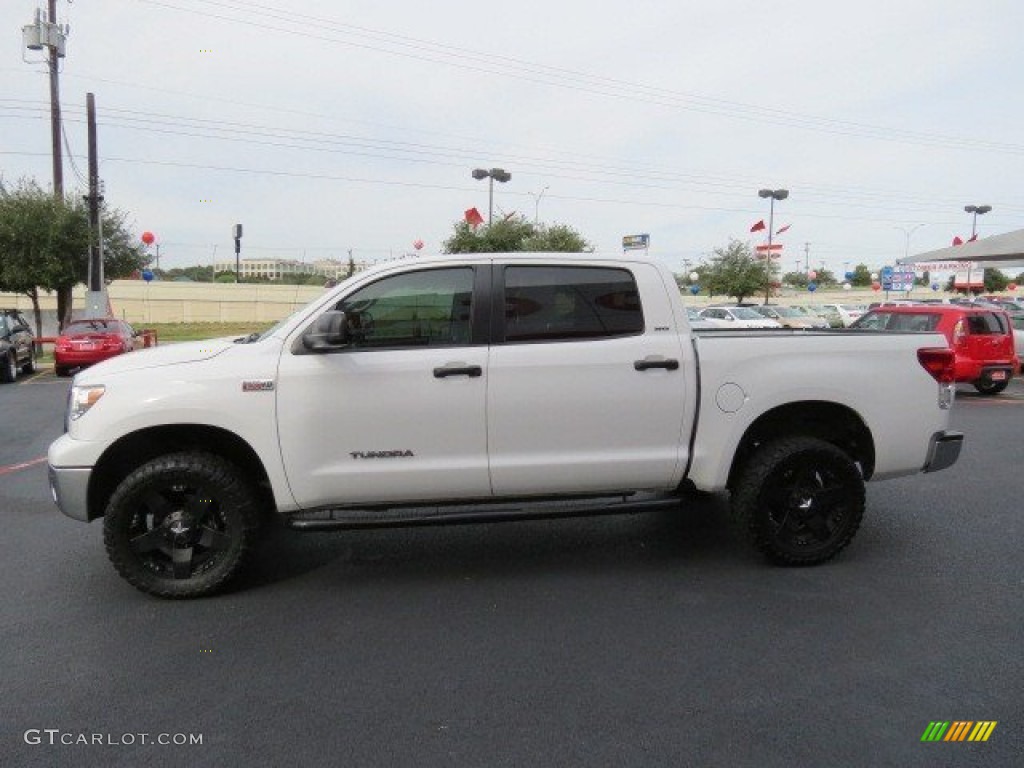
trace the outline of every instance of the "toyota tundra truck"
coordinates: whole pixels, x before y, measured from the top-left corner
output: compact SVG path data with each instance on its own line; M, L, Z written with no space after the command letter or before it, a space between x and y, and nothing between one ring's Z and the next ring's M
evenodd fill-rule
M953 398L953 355L941 334L778 329L691 331L678 286L666 266L639 257L533 253L435 256L393 261L359 273L268 330L243 337L163 346L111 359L76 375L69 390L65 433L48 449L49 481L60 511L85 523L103 517L105 549L118 572L136 588L161 597L200 597L224 587L242 568L268 515L279 514L292 529L318 530L614 513L683 505L691 492L727 492L738 530L770 560L787 565L821 564L849 545L863 518L866 482L943 469L957 461L964 436L947 428Z

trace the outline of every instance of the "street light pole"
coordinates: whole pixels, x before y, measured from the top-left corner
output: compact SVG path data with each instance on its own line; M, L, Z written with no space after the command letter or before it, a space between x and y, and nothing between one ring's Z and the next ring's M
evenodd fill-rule
M539 205L545 193L549 188L549 186L545 186L539 193L535 193L531 192L529 194L534 198L535 204L535 216L534 220L535 226L538 222L539 216Z
M919 228L920 228L926 225L922 223L909 228L898 226L894 226L893 228L903 232L906 238L904 264L909 261L909 250L911 235Z
M972 214L972 235L970 239L973 243L977 236L977 231L976 227L978 215L984 215L992 210L992 205L983 205L979 206L973 205L966 205L964 211ZM971 262L968 260L967 285L967 296L969 297L971 293Z
M772 248L774 204L776 200L783 200L787 198L789 193L787 189L761 189L758 193L759 197L770 199L770 210L768 232L768 248L766 254L767 261L765 295L765 305L769 303L771 287L772 265Z
M508 182L511 178L511 174L500 168L493 168L489 170L481 169L474 169L472 172L472 178L479 180L485 178L489 178L489 195L488 218L488 227L491 223L493 214L493 184L496 179L500 183Z

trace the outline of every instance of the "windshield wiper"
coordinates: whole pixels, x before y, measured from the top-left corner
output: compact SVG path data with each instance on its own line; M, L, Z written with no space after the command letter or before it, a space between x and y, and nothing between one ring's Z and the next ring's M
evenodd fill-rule
M242 344L251 343L259 340L263 333L255 332L249 334L245 336L234 339L234 343L240 343Z

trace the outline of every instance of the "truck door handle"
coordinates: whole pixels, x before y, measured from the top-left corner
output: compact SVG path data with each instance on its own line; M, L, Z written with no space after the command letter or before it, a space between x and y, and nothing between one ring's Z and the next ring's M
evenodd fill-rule
M638 371L645 371L651 369L660 368L670 370L676 370L680 367L677 359L670 359L649 357L642 360L638 360L634 362L634 368Z
M433 374L435 378L443 378L451 376L459 376L478 377L482 375L482 367L475 365L453 364L449 364L444 366L433 368Z

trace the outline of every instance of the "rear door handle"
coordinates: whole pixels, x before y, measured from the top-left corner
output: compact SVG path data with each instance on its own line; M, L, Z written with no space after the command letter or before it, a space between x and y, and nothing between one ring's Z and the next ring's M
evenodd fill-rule
M482 370L481 366L473 365L467 365L459 363L452 363L441 367L433 368L433 374L435 378L445 378L451 376L459 376L478 377L482 375Z
M670 370L677 370L679 367L679 360L654 357L649 357L642 360L638 360L634 362L634 368L638 371L644 371L658 368Z

